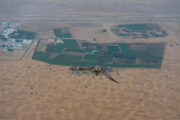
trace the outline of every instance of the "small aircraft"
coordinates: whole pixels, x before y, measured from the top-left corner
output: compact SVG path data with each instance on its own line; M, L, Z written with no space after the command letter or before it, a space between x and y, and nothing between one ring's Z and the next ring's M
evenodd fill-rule
M104 74L108 79L116 83L120 83L119 82L115 80L107 73L105 69L99 66L93 66L91 67L71 67L70 70L75 71L89 71L93 73L97 76L100 74Z

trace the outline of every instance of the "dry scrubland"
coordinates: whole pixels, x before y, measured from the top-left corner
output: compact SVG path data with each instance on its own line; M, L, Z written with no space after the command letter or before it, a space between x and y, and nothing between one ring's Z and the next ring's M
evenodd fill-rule
M112 75L121 84L116 84L108 80L104 76L80 75L72 74L68 69L68 67L51 65L33 60L31 59L35 45L30 50L22 61L0 61L0 120L51 120L49 119L58 120L120 120L118 119L127 120L178 120L180 111L180 83L179 79L180 67L180 57L179 53L180 49L179 32L179 24L175 23L163 23L163 26L171 35L164 40L168 41L165 52L163 64L161 69L125 69L123 68L115 69ZM159 38L155 40L159 43ZM30 29L25 27L24 27L24 29Z

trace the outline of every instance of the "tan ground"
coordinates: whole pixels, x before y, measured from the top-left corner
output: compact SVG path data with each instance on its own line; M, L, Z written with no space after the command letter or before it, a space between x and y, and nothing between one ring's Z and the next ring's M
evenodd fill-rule
M15 50L11 53L6 53L2 50L0 50L0 61L12 61L13 60L18 61L24 53L26 51L22 50Z
M165 58L161 69L127 69L121 68L115 70L112 75L121 84L116 84L108 80L103 76L98 77L91 75L77 75L70 72L67 67L51 65L44 63L32 60L33 48L28 52L26 57L21 61L0 61L0 120L180 120L180 75L180 57L179 53L180 49L180 43L177 36L169 38L169 42L174 42L166 44ZM176 31L178 33L178 25Z

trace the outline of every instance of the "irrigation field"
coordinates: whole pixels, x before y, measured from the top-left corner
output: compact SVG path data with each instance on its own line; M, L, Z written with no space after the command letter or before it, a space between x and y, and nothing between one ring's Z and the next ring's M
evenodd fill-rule
M46 51L39 51L37 50L34 52L33 59L46 62L50 64L64 65L71 66L92 66L96 65L106 67L136 67L155 68L159 68L161 67L161 63L163 59L165 44L163 43L111 43L101 44L91 43L79 41L82 47L82 48L78 45L77 40L73 39L65 39L64 38L63 43L55 43L57 42L47 44L46 49Z

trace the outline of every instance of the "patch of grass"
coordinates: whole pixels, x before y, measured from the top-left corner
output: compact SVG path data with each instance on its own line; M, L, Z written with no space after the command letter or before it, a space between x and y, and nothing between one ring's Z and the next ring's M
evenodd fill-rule
M103 49L103 46L98 44L97 46L96 44L96 48L100 50Z
M147 25L149 24L126 24L124 25L118 25L118 27L123 28L134 31L142 31L151 30L153 29L149 26Z
M128 37L132 35L125 33L124 33L119 33L116 35L123 37Z
M54 59L56 60L64 62L70 62L77 61L81 61L82 57L83 56L78 56L65 54L61 54L59 55Z
M26 31L22 30L18 30L14 32L9 35L9 37L16 39L34 39L34 38L36 34L35 32Z
M80 49L78 45L76 40L74 39L67 39L62 41L64 41L65 48L70 49Z
M146 23L148 24L120 24L116 26L117 27L111 29L113 33L117 35L117 36L124 37L131 37L135 39L136 38L145 38L147 39L151 37L154 38L163 37L167 36L167 35L166 31L162 30L158 24ZM162 33L159 33L160 32Z
M6 50L9 52L13 52L15 50L10 48Z
M35 51L32 58L36 60L45 61L48 59L49 59L49 54L46 52Z
M72 34L70 33L62 33L60 28L55 28L57 29L53 29L53 31L56 37L61 38L72 38Z
M65 46L64 44L60 43L56 45L54 52L59 53L60 53L64 50Z
M85 51L81 49L66 49L66 52L77 52L84 53Z
M92 61L90 60L94 61L98 61L99 57L98 55L86 55L85 58L85 60L89 60Z
M119 52L119 47L117 46L108 46L108 51L113 52Z
M134 52L130 49L128 44L124 43L123 43L119 44L119 45L121 49L121 53L126 54L124 55L129 55L134 56Z

